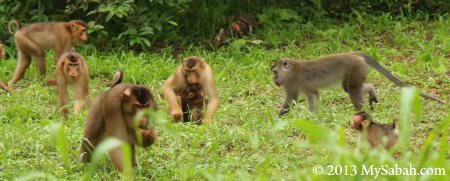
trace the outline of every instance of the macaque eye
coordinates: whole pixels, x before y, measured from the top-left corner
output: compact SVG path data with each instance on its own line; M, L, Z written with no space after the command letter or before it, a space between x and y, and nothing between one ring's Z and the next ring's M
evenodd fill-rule
M289 64L286 60L284 63L283 61L283 66L286 68L290 67L289 66Z

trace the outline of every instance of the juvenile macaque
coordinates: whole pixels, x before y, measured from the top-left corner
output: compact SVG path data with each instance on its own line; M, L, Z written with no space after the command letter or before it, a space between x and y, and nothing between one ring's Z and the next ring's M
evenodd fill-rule
M193 84L195 85L190 85L186 86L186 87L182 94L178 96L177 97L182 106L183 116L183 120L184 122L188 122L192 121L199 122L202 118L203 120L203 106L208 103L204 98L204 92L202 86L199 84Z
M238 36L238 37L242 37L244 35L248 35L252 34L252 32L255 26L257 26L258 22L257 17L250 15L242 15L237 18L236 19L233 15L232 19L232 22L230 23L230 27L234 34Z
M237 18L235 16L231 16L231 21L229 25L229 28L225 29L221 28L219 32L214 38L214 44L217 46L221 46L229 44L231 36L234 36L240 38L244 35L251 35L253 31L254 28L258 25L258 21L257 17L250 15L242 15Z
M364 112L357 112L353 117L350 127L366 134L365 136L372 147L377 147L383 143L383 139L387 140L385 147L386 149L390 149L394 145L395 145L397 141L399 136L399 132L396 127L395 122L392 124L381 124L373 122L372 118L368 113Z
M86 24L80 20L73 20L68 22L48 23L34 23L20 28L14 35L15 42L18 56L18 63L12 79L8 82L8 86L12 89L15 83L23 77L23 75L30 64L33 56L36 60L36 63L41 76L45 76L46 70L45 50L51 49L55 51L55 62L59 60L62 54L77 44L86 42L88 38L86 30L87 30ZM11 33L11 25L16 24L20 25L17 20L11 20L8 27Z
M6 55L6 53L4 49L4 45L2 41L0 41L0 59L3 59Z
M363 104L363 94L369 93L369 103L377 102L375 91L373 85L364 83L367 73L367 65L371 66L390 80L397 85L403 87L408 87L409 85L399 80L372 58L360 52L349 52L329 55L313 61L297 61L285 58L278 60L272 68L274 75L274 81L276 85L284 88L286 95L285 101L279 115L287 114L291 103L297 101L299 93L305 93L308 101L309 111L314 112L317 110L319 99L319 89L328 87L338 83L342 84L343 88L349 95L355 109L361 111ZM435 97L421 91L420 95L428 99L434 100L440 103L446 103Z
M74 87L76 91L76 96L75 113L78 114L82 109L85 103L88 107L90 106L89 91L88 77L89 73L87 64L84 58L79 54L73 51L70 51L63 54L57 63L55 73L56 71L57 98L58 105L64 115L67 116L69 113L67 106L70 101L68 91L68 86Z
M207 64L203 58L195 56L184 58L183 63L177 68L175 73L168 78L163 87L165 99L168 101L170 114L175 121L179 121L183 117L182 104L178 101L177 96L181 94L185 90L187 86L192 85L199 84L204 90L204 94L207 101L208 101L206 109L206 117L203 121L203 123L208 124L212 123L214 114L217 110L219 101L218 94L213 74L211 67Z
M138 136L142 138L142 146L147 147L154 143L157 137L157 131L153 128L148 128L148 117L144 115L142 118L136 118L136 115L141 111L148 109L157 110L157 106L154 97L147 87L140 85L129 84L121 83L123 72L116 73L110 89L97 97L89 109L86 122L82 143L80 148L81 158L81 162L89 162L92 154L97 145L103 140L109 137L114 137L130 144L132 153L132 164L136 167L135 145L140 144ZM115 148L109 152L109 156L115 168L121 172L124 168L124 157L121 148ZM138 124L135 123L135 119L139 119Z
M2 81L0 79L0 88L8 92L12 92L11 91L7 85L6 87L6 84Z

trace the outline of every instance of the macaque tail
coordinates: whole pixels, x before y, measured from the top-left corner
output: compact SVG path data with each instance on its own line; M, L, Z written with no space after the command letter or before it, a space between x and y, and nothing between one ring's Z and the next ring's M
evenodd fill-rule
M122 83L123 78L123 74L124 74L122 70L119 70L114 74L112 84L111 82L110 88L112 88L118 84Z
M12 34L16 33L13 31L12 30L12 25L14 24L17 28L17 30L20 29L21 25L19 21L17 20L12 20L8 22L8 31Z
M401 87L412 87L397 78L387 70L383 67L376 61L371 57L364 54L360 53L360 57L361 56L364 58L365 62L371 66L376 70L382 74L387 78L397 85ZM445 101L442 100L429 94L422 91L421 90L420 94L422 97L436 101L442 104L445 104Z

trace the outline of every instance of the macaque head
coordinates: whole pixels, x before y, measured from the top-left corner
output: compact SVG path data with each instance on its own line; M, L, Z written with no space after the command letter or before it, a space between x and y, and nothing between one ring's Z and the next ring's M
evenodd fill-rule
M87 33L87 27L86 23L80 20L73 20L69 22L68 23L68 29L70 32L73 40L77 43L83 43L87 42L88 38Z
M352 121L350 125L350 127L359 131L360 131L364 130L362 129L369 126L372 119L370 115L368 113L364 112L358 112L353 116Z
M185 89L183 93L183 95L186 99L191 100L195 100L197 99L202 100L204 95L202 87L200 84L195 84L193 85L188 85Z
M244 32L243 31L241 27L241 24L236 21L233 21L230 25L233 32L236 33L240 34Z
M81 71L81 59L82 59L81 55L78 54L74 52L69 52L60 57L63 59L63 71L66 77L73 79L76 79L81 74L80 69Z
M204 59L196 56L192 56L190 57L184 58L182 66L182 73L184 77L188 84L198 84L202 71L203 73L204 65Z
M122 103L123 111L128 114L135 115L140 111L144 110L145 109L151 109L155 110L157 109L153 96L148 88L144 86L140 86L136 85L127 89L122 93L121 97L123 104Z
M272 71L274 74L274 81L277 86L285 85L285 83L289 77L288 78L288 74L290 70L292 67L292 60L285 58L278 60L272 67Z

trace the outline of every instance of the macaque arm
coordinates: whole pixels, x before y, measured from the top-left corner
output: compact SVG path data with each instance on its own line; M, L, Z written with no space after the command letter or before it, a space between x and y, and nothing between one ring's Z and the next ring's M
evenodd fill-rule
M57 84L57 99L58 105L61 110L62 107L62 111L65 116L67 116L69 113L69 111L67 107L66 107L70 100L69 101L69 96L67 88L67 86L64 81L59 81Z
M207 94L206 94L208 99L207 110L206 119L205 117L204 123L208 124L212 123L214 114L217 111L219 102L219 97L217 89L214 78L213 79L212 71L207 69L205 69L209 71L207 77L208 77L203 85L205 88Z
M175 90L185 85L186 84L181 72L181 67L179 67L174 75L170 76L163 86L164 96L167 101L168 101L169 107L171 114L175 111L180 113L181 114L182 113L181 109L181 105L178 103L176 93L175 95Z
M86 107L89 108L90 104L88 88L88 84L86 81L88 80L78 80L80 81L76 88L76 114L80 113L84 105L85 103L86 105Z

